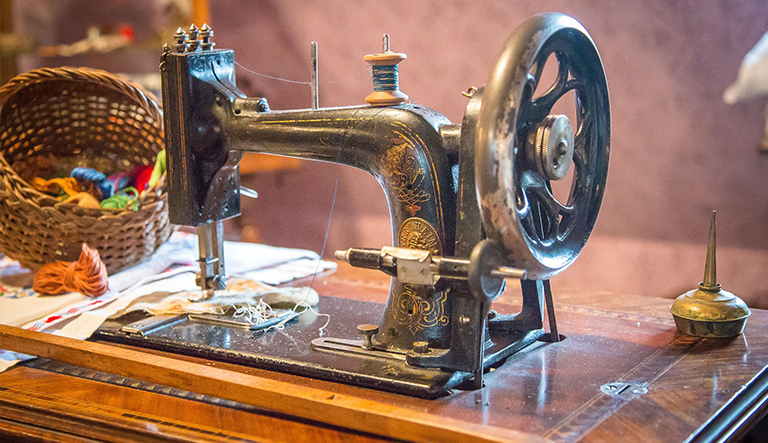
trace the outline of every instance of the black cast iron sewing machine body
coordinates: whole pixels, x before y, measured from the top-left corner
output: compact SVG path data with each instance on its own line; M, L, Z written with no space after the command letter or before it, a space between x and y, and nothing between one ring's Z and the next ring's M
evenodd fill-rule
M292 362L260 355L255 364L296 373L426 397L443 395L456 386L480 388L484 371L540 338L559 342L547 279L569 265L580 252L593 227L602 198L608 163L609 118L608 97L602 63L590 37L577 21L560 14L542 14L526 21L507 41L486 86L471 94L462 124L456 125L434 110L414 104L374 105L282 111L271 111L265 98L248 98L236 88L234 51L212 49L212 45L191 50L186 42L164 52L161 64L166 133L170 221L176 224L199 227L201 260L200 286L209 292L226 287L220 221L240 214L239 160L244 152L257 152L339 163L362 169L376 177L388 198L395 246L376 250L351 248L336 255L354 266L383 270L393 276L389 297L381 318L371 318L357 328L365 340L333 336L313 339L305 356ZM504 291L504 277L522 278L523 306L519 315L498 315L490 310L491 302ZM564 115L550 115L554 103L570 91L575 91L576 127ZM572 165L572 186L566 202L553 197L550 181L563 179ZM556 58L558 75L549 89L537 88L548 56ZM549 313L550 334L543 331L545 298ZM324 372L312 355L333 363ZM333 307L322 298L318 310L325 312ZM387 46L382 54L367 57L390 57ZM177 347L182 351L200 346Z

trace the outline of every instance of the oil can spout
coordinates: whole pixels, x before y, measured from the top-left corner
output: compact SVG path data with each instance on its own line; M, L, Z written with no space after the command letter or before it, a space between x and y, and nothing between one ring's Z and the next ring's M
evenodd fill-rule
M716 211L713 210L712 215L709 236L704 278L702 283L700 284L700 288L704 290L708 289L713 290L719 290L721 286L717 283L716 268Z

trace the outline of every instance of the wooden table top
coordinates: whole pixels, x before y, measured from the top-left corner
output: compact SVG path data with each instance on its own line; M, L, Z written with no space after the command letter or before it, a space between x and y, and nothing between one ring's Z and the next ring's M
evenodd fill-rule
M768 311L754 310L743 335L731 340L700 339L678 334L668 309L672 300L586 291L558 292L556 279L553 288L560 332L567 337L562 343L533 345L485 376L486 387L477 391L459 391L438 400L426 400L206 360L206 365L247 373L428 413L437 421L444 417L504 429L552 441L683 441L695 434L702 438L720 435L737 437L765 413L768 395L768 375L763 371L768 363ZM183 441L386 441L380 437L224 402L214 404L132 388L128 382L118 385L27 367L16 367L0 375L0 437L80 441L84 438L115 441L153 440L173 437ZM313 286L322 295L385 302L389 280L378 272L357 270L341 263L338 272L318 275ZM493 304L500 313L513 313L519 305L519 293L512 288ZM194 357L174 356L179 359L201 362ZM307 285L309 278L292 284Z

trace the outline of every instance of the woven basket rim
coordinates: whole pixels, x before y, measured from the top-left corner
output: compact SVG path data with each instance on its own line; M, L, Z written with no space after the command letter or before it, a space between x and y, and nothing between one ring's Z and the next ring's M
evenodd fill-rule
M35 69L16 76L0 87L0 109L9 97L28 86L48 81L63 81L97 83L109 87L130 97L148 111L156 110L160 112L161 108L157 99L151 92L145 90L134 82L122 78L103 70L85 67L76 67L65 66L61 67ZM157 120L162 130L163 120L161 116Z
M61 67L35 69L16 76L0 88L0 112L10 97L27 87L41 83L55 81L94 83L110 88L130 98L139 106L147 111L159 127L159 132L163 130L162 110L155 96L134 82L122 78L103 70L85 67L74 67L65 66ZM13 172L13 179L23 186L26 194L34 195L36 201L50 199L54 197L39 191L20 176L5 158L4 152L0 152L0 164ZM164 173L159 184L139 196L139 211L147 205L157 205L161 196L157 191L163 183ZM92 211L108 216L113 216L130 210L107 210L99 208ZM78 206L74 203L61 203L53 206ZM13 192L18 198L18 192Z

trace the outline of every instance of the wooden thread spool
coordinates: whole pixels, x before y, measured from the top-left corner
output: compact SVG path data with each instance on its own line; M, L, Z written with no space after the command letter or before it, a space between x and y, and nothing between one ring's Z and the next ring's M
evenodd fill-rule
M364 60L371 65L372 69L373 83L374 91L365 98L366 102L374 106L386 106L397 105L408 99L408 96L399 90L399 81L398 64L402 61L407 58L406 54L391 52L389 46L389 35L384 33L383 40L383 52L378 54L370 54L365 56Z

